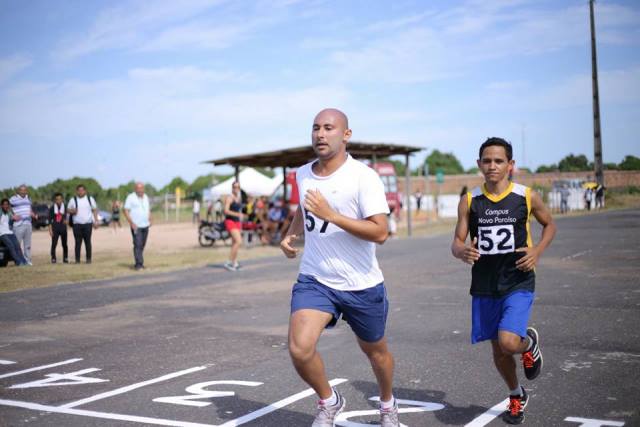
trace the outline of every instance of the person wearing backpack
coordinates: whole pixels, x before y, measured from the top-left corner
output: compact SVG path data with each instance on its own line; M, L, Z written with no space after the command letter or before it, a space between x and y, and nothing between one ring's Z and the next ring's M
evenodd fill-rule
M75 243L75 258L76 264L80 263L81 246L84 240L86 256L86 264L92 263L92 247L91 243L92 229L98 227L99 223L97 213L97 205L94 198L87 194L86 188L83 184L79 184L76 188L76 195L69 202L67 207L73 224L72 226Z

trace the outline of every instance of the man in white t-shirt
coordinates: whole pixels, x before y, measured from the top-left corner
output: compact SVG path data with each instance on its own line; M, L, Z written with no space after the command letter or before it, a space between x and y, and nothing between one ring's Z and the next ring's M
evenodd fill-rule
M345 407L345 400L328 382L321 357L315 347L323 330L334 325L341 316L347 321L356 335L360 347L369 359L380 389L380 421L382 427L399 427L398 408L392 392L394 360L388 349L384 333L388 309L388 302L381 272L375 254L376 243L383 243L387 237L387 219L388 207L382 182L374 170L351 157L345 150L351 135L346 115L337 109L325 109L315 117L312 132L312 145L318 159L298 169L296 176L301 202L286 236L281 243L281 248L287 257L294 259L299 251L292 243L304 232L304 247L298 279L292 290L291 313L289 328L289 350L294 365L300 377L311 386L319 396L318 411L312 427L333 426L338 415Z
M124 214L130 225L133 241L134 251L135 269L140 270L144 269L144 262L143 253L148 236L149 228L151 224L150 205L148 197L145 193L144 184L138 181L135 185L135 191L127 196L124 206Z
M72 218L72 225L75 243L75 262L80 264L81 249L83 241L85 245L86 259L87 264L92 263L92 245L91 241L93 228L97 228L99 225L97 205L94 198L87 194L86 188L83 184L79 184L76 188L76 196L72 197L69 202L67 207L68 211Z
M195 224L199 224L200 222L200 215L201 205L198 199L194 198L193 202L193 206L192 213L193 213L192 218L192 223Z

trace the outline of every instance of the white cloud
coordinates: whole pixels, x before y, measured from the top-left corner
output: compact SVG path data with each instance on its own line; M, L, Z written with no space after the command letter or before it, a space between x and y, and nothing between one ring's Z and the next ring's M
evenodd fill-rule
M151 132L156 131L222 133L232 134L241 128L243 133L259 131L261 127L273 130L291 128L291 123L308 118L323 106L341 104L349 100L350 92L338 86L326 86L249 91L238 88L232 90L224 86L242 77L228 73L190 67L131 70L125 78L90 82L82 81L69 81L59 84L18 84L0 94L0 132L42 138L93 137L111 135L126 132Z
M251 26L238 24L234 25L220 25L216 22L202 22L198 23L191 23L184 25L174 27L162 32L148 41L140 44L138 49L142 51L160 51L175 50L180 48L197 49L221 49L229 47L246 37L252 30Z
M344 80L411 84L449 78L470 73L480 63L491 60L529 55L539 55L577 46L581 47L589 45L589 11L586 5L562 7L558 9L547 9L535 8L535 3L527 1L515 2L505 1L491 2L477 1L439 13L414 14L377 23L362 30L364 36L355 40L349 49L342 49L331 57ZM617 5L604 4L599 6L598 27L600 43L637 43L640 39L640 13L628 7ZM371 28L377 30L371 38ZM385 27L396 30L384 32ZM329 38L324 44L331 46Z
M25 55L15 55L3 58L0 58L0 84L1 84L9 80L20 72L28 67L32 64L31 58Z
M152 33L156 32L165 27L195 16L220 3L225 0L183 0L178 2L171 0L158 0L151 2L134 0L104 10L99 14L92 26L85 34L75 34L63 42L54 53L54 57L64 60L72 59L101 50L130 48L138 45Z

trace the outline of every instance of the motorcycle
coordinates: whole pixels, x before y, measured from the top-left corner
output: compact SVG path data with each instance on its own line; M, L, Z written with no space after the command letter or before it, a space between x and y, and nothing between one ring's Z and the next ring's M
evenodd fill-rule
M200 245L204 247L208 247L213 246L216 240L222 240L226 246L227 241L231 236L222 222L210 222L205 220L201 220L198 232L198 240Z

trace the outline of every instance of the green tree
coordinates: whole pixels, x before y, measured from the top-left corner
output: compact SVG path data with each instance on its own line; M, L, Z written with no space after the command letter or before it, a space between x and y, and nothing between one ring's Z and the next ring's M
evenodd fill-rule
M558 163L558 167L559 171L564 172L588 171L593 169L593 165L589 163L588 158L584 155L577 155L569 154Z
M619 165L619 169L622 170L640 170L640 158L637 157L632 155L627 155Z
M459 161L453 153L443 153L438 150L434 150L426 159L429 167L429 172L431 175L435 175L437 171L441 169L444 174L460 174L464 173L464 169Z
M549 165L541 165L536 169L536 173L543 173L550 172L554 172L558 171L558 167L556 164L553 164Z
M205 189L207 189L211 187L214 176L213 174L209 174L205 175L199 176L190 184L189 192L192 197L196 194L201 195Z
M603 166L604 170L617 170L619 169L619 165L615 163L611 162L607 163L604 163Z
M170 182L170 183L165 186L161 189L161 193L174 193L176 188L180 187L182 191L187 192L189 188L189 184L183 179L180 177L174 177Z

